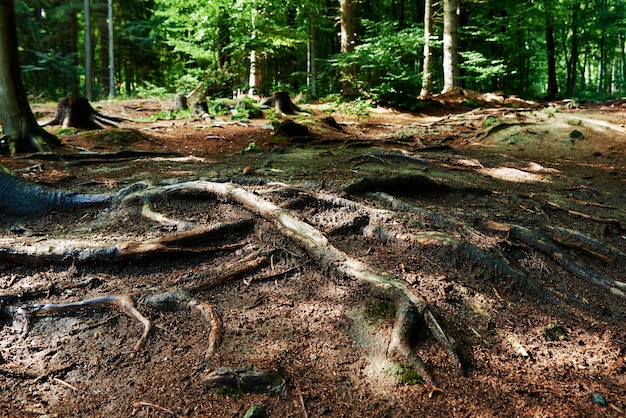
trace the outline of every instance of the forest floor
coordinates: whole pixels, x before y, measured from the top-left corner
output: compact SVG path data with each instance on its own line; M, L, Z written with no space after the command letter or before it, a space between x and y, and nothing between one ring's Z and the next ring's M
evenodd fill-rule
M225 118L149 119L174 107L172 102L140 99L94 103L100 113L129 119L120 130L63 133L62 159L36 155L0 160L25 178L57 188L85 193L112 192L141 181L167 185L196 180L232 181L321 231L332 245L383 274L394 277L423 297L461 355L463 370L458 371L440 343L428 332L416 330L413 345L440 391L431 392L410 369L387 353L394 325L394 306L364 283L335 273L272 223L231 200L182 194L156 198L151 209L164 217L142 217L142 205L134 202L19 221L0 218L0 284L4 314L0 340L0 416L241 417L256 404L270 417L517 417L623 417L626 409L626 215L626 107L624 103L583 104L563 103L506 107L496 101L473 109L453 97L441 99L419 113L404 113L384 108L356 109L331 103L303 105L303 113L287 118L307 127L308 131L278 134L265 118L238 123ZM252 221L254 226L227 233L199 251L164 251L153 256L94 259L69 256L63 248L96 248L142 242L176 233L177 229L194 228L235 220ZM265 264L225 283L200 289L193 295L222 320L181 308L161 309L141 301L143 297L232 271L266 253ZM132 295L140 312L155 324L138 351L133 348L142 335L141 324L114 306L101 306L23 318L8 307L29 309L37 303L67 303L104 295ZM260 387L243 383L226 386L215 375L226 371L236 375L269 377ZM36 105L39 120L52 119L55 105ZM511 267L510 271L483 257L485 253ZM140 156L117 152L127 150L155 152ZM77 158L77 149L98 152Z

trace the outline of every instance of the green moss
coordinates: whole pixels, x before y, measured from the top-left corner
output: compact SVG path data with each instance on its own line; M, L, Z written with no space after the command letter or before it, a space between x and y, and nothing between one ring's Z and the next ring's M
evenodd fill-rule
M370 303L366 305L365 310L365 314L372 322L379 323L394 318L396 313L395 306L392 302L384 300L378 300Z
M410 385L414 385L422 383L422 378L420 373L410 366L407 366L400 363L391 363L385 371L389 375L395 377L396 381L401 384Z
M70 135L74 135L80 132L79 131L77 128L69 127L71 128L63 128L59 129L56 133L57 136Z
M483 127L487 127L496 125L500 124L500 120L498 118L491 115L489 115L483 120L482 125Z
M238 399L243 395L243 391L240 390L235 388L227 387L224 387L217 389L216 393L221 396L228 397L235 399Z

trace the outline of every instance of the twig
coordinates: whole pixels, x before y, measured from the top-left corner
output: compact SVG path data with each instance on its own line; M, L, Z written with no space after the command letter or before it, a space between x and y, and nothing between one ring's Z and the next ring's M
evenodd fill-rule
M79 389L78 388L63 380L56 377L53 377L53 380L58 383L71 389L75 391L79 391Z
M167 413L174 416L174 412L168 409L152 403L139 401L141 402L139 402L134 403L134 407L139 407L143 406L156 409L163 412ZM135 410L132 415L137 412Z
M299 381L294 381L301 405L303 410L304 418L308 418L309 417L305 404L300 386L298 382Z

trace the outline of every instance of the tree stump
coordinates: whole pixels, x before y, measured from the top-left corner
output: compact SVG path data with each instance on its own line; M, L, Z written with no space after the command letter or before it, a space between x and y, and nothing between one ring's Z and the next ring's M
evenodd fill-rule
M297 105L293 103L287 91L282 91L280 92L273 92L272 97L273 104L277 113L289 114L292 115L301 110Z
M194 104L193 115L199 118L201 117L205 117L209 116L208 111L208 104L206 101L202 101Z
M87 98L79 97L65 97L59 101L54 119L45 125L62 125L63 128L74 127L84 129L104 129L106 126L119 127L118 123L124 119L109 116L105 116L96 111L90 104Z
M185 95L180 94L176 94L174 98L175 107L175 111L179 112L179 111L188 109L188 105L187 98Z

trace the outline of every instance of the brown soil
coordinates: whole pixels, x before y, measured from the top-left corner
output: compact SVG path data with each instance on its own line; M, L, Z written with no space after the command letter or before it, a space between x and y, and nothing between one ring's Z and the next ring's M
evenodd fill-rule
M0 341L0 413L4 416L190 416L241 417L252 405L260 405L270 417L412 416L463 417L529 416L538 417L620 417L626 408L626 300L573 275L562 261L506 237L511 224L548 232L552 226L578 231L621 252L626 252L626 110L621 103L577 107L559 106L465 110L450 103L438 103L421 114L408 114L378 107L359 117L321 104L302 106L311 111L292 117L311 133L290 138L274 136L265 119L241 123L223 119L137 121L173 107L171 103L151 99L98 103L99 112L134 120L122 124L137 131L109 130L62 135L66 154L78 152L74 146L100 153L129 149L181 155L109 161L93 159L0 158L0 162L34 181L83 193L114 191L139 181L172 182L200 179L230 179L285 207L326 234L335 246L372 267L405 281L422 294L463 355L465 370L459 374L440 345L426 332L416 337L415 347L441 390L429 398L426 386L405 381L409 375L386 357L393 322L380 299L367 285L333 275L266 221L258 220L250 234L223 238L221 245L238 248L203 254L105 262L47 259L38 265L0 261L0 283L6 307L27 303L65 303L108 294L154 294L199 275L208 275L259 250L273 250L271 264L249 275L195 296L214 305L223 320L222 341L213 357L205 358L211 328L201 316L184 310L162 310L138 303L139 310L157 326L139 351L132 350L142 331L140 324L114 307L99 307L30 318L27 329L6 315ZM401 187L379 186L403 201L455 221L454 228L420 220L403 210L383 226L407 235L433 231L473 243L508 258L542 292L523 289L443 245L378 239L350 226L355 213L310 199L317 191L341 196L371 207L383 208L372 197L343 190L360 179L380 179L391 175L420 176L436 181L436 187L408 183ZM129 206L52 214L40 220L1 220L0 246L28 253L28 248L59 248L69 242L87 247L165 236L173 229L140 217L141 208ZM199 225L254 217L241 206L222 200L172 198L156 202L154 210ZM284 391L280 394L210 387L205 379L220 366L276 371L284 380ZM626 281L626 266L621 262L603 261L575 248L562 248L566 257L616 280ZM42 121L54 115L54 106L36 106ZM20 298L46 288L48 293L27 301ZM286 184L298 189L286 193Z

